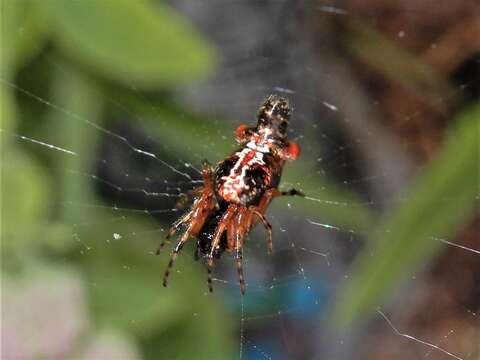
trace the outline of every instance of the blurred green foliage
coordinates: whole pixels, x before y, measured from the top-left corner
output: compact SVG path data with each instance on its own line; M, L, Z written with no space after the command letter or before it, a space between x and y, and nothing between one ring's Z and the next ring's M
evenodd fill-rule
M367 318L388 299L403 282L428 265L444 245L440 240L454 237L478 210L478 199L480 179L479 134L480 106L475 105L458 115L451 121L442 150L437 156L421 173L405 194L399 196L400 201L378 220L377 224L369 231L369 241L356 260L351 271L352 275L344 285L333 307L332 313L339 328L345 330L352 327L360 320ZM352 21L349 26L349 34L346 43L353 56L367 63L415 94L422 97L433 106L439 106L438 99L451 98L454 91L447 83L432 67L396 45L380 33L363 23Z
M229 358L236 349L232 325L226 309L218 297L203 296L205 275L203 269L190 261L179 261L182 272L168 291L161 287L161 273L166 261L150 255L162 235L158 225L140 215L121 216L110 209L92 206L99 203L91 177L81 174L92 174L108 101L97 94L106 91L106 86L165 90L171 85L194 80L207 74L214 68L217 56L212 46L200 36L188 22L165 5L144 1L62 1L2 0L2 66L1 70L2 188L2 254L3 275L21 284L21 278L33 279L31 274L42 268L58 269L59 263L81 272L91 312L95 321L94 329L82 329L86 333L98 329L115 329L134 338L146 357L156 359L161 353L166 358ZM76 155L58 152L17 140L16 132L72 150ZM56 284L46 277L36 277L46 292L55 291ZM43 100L39 101L17 89L17 85L40 96ZM39 306L38 311L53 314L51 309ZM62 329L46 329L53 336ZM113 232L123 235L122 239L114 239ZM26 79L17 78L21 72Z
M183 273L174 275L171 287L166 291L159 285L165 260L149 255L163 233L148 231L159 227L142 216L117 214L110 208L91 207L100 202L94 192L92 178L81 174L92 174L105 117L113 99L135 115L136 125L150 134L175 156L196 164L200 162L199 154L214 163L231 150L233 133L230 125L194 114L172 103L162 94L175 84L194 80L209 73L214 68L217 57L213 47L204 40L189 23L166 6L145 1L113 1L11 0L2 2L4 49L2 67L2 130L8 135L19 133L75 152L75 156L16 141L15 137L4 136L2 146L2 246L6 272L28 275L24 270L37 263L54 268L56 263L63 263L82 272L96 328L114 328L136 339L147 358L204 358L229 359L238 345L231 318L218 297L200 296L204 289L204 268L181 257L178 267ZM309 174L315 163L314 157L305 156L285 173L285 181L300 186L312 196L341 203L359 202L358 197L327 179L317 179ZM368 228L373 220L366 208L342 206L333 207L321 202L300 202L292 199L300 213L324 217L325 221L360 229ZM148 96L139 96L138 91L156 90ZM122 240L113 240L112 233L122 234ZM20 86L33 94L26 94L15 86Z
M113 80L144 88L174 85L182 81L187 81L213 69L216 58L212 47L202 39L187 21L166 6L150 2L125 0L111 1L100 1L94 0L78 1L48 0L41 3L55 20L55 28L52 32L61 49L81 63L93 68Z
M149 254L163 234L149 217L90 205L101 205L91 178L81 174L92 174L104 123L113 99L136 117L130 120L160 142L165 149L187 162L198 164L203 157L215 162L231 150L233 134L230 125L180 107L166 95L177 83L187 83L209 74L219 59L216 51L187 21L165 5L142 0L128 1L3 0L2 5L1 123L2 135L2 270L12 276L26 276L32 268L56 267L62 264L81 274L96 328L113 328L136 340L146 358L209 359L228 359L237 353L238 336L235 332L236 322L218 296L204 295L205 275L203 267L187 257L180 257L178 267L182 272L172 274L172 284L167 291L160 286L166 258L159 259ZM440 245L429 236L450 236L465 220L472 206L478 180L475 150L474 124L480 115L477 107L460 118L444 151L413 187L408 199L381 219L363 256L359 260L337 310L339 321L346 326L381 302L398 281L428 261ZM374 228L376 218L366 206L352 206L363 202L356 194L327 178L312 176L316 155L306 154L286 169L283 181L300 188L310 196L324 201L289 200L300 214L363 233ZM18 141L15 132L72 150L76 156ZM22 87L42 97L40 102L16 88ZM121 235L121 239L113 239L113 232ZM148 96L138 96L148 90Z
M474 209L478 209L479 177L479 132L480 106L476 105L458 116L448 133L448 137L441 152L422 172L416 181L402 198L409 201L402 201L383 217L372 233L370 241L357 260L352 270L352 276L345 286L344 292L336 305L335 314L341 327L348 328L358 319L364 318L383 303L386 297L390 294L406 279L417 273L419 268L425 267L444 244L437 239L448 239L455 235L474 214Z

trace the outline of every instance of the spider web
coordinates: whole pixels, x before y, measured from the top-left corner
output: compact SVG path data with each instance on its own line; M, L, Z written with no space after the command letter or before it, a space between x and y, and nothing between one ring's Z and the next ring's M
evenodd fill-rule
M395 202L411 202L400 193L414 177L414 164L411 159L395 158L396 164L388 164L392 156L403 154L388 146L390 139L381 126L362 129L345 126L345 119L352 115L350 102L360 94L354 85L339 90L344 69L331 61L320 62L321 69L312 69L317 60L312 49L303 43L290 40L289 45L281 47L282 30L271 36L273 47L240 55L234 40L268 29L269 25L252 30L249 23L235 22L222 39L215 39L226 55L226 59L216 76L205 84L179 89L176 97L190 112L211 114L212 119L224 119L232 130L241 122L254 123L253 115L258 103L269 93L279 93L291 99L295 106L290 137L301 145L304 154L315 159L316 164L302 183L281 182L282 189L299 188L312 181L334 178L341 188L358 195L352 200L339 200L322 195L329 192L322 188L304 198L284 198L275 200L266 214L274 229L274 253L267 256L263 229L256 227L249 236L244 251L244 266L247 285L246 296L240 296L233 260L226 254L216 265L213 295L207 294L206 273L199 276L198 296L219 298L232 310L231 319L236 325L237 356L242 359L324 358L347 359L354 357L385 358L389 355L398 358L473 359L478 356L478 317L475 308L468 309L451 293L456 310L464 316L477 334L466 338L458 338L457 333L464 335L463 324L453 322L446 328L438 327L438 314L424 314L422 326L415 325L411 318L415 313L406 309L415 308L421 300L422 291L431 291L423 272L415 273L387 307L377 309L377 317L352 333L338 335L328 319L328 312L342 283L349 280L352 261L363 246L373 225L362 228L346 221L340 224L323 220L327 215L322 211L306 213L301 207L321 204L323 209L367 209L379 213ZM11 82L2 78L0 83L16 92L17 97L54 114L52 121L76 123L95 137L100 146L89 154L76 151L77 144L55 133L52 137L1 130L5 138L14 137L29 151L57 158L90 159L92 171L81 171L66 167L45 169L66 174L74 186L86 183L98 192L95 198L85 197L59 205L69 216L71 241L78 242L77 251L89 258L96 252L110 251L121 243L138 244L148 256L153 256L170 223L182 213L175 203L201 182L200 164L204 154L194 154L195 161L185 159L148 132L147 122L112 94L92 88L93 95L106 101L116 118L134 119L138 126L132 126L126 121L113 121L100 125L86 115L51 100L49 94L22 87L20 80ZM155 259L159 285L154 291L162 295L174 290L176 282L186 282L191 272L182 270L186 263L192 261L190 243L174 266L169 289L161 288L161 277L169 254ZM430 233L431 240L446 245L447 256L465 255L478 258L480 248L458 244L455 239L444 239ZM224 130L221 120L214 120L219 126L218 132L209 129L203 133L205 147L210 153L219 144L234 143L233 136ZM210 27L206 20L213 18L187 2L179 1L173 4L208 33ZM287 17L288 2L272 2L269 18L286 27L300 25ZM386 155L367 164L354 155L358 150L383 145ZM328 4L318 4L317 11L336 17L350 17L349 10ZM71 76L69 67L53 59L47 53L39 56L67 78ZM150 104L161 128L163 115L132 82L130 89L132 94ZM87 216L92 209L110 214L108 224L103 219L97 223ZM399 118L423 117L423 108L398 114ZM135 271L136 261L125 258L119 271ZM230 3L235 9L247 11L248 4ZM202 318L203 313L193 312L191 322ZM467 83L456 87L457 92L468 91ZM295 164L286 164L285 172L295 171ZM451 99L443 96L438 102L445 105ZM9 172L22 172L22 168L9 168ZM241 83L238 78L251 72L253 76L246 76ZM401 141L408 144L410 137L404 136ZM228 154L219 154L211 163ZM188 346L188 338L179 343ZM376 107L374 98L367 102ZM261 15L256 24L266 20ZM318 87L316 81L328 84ZM219 11L227 9L218 4ZM137 319L131 318L133 328Z

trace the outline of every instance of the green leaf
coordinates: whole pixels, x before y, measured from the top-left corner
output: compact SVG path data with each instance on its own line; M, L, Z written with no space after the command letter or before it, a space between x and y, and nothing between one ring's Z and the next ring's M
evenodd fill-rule
M102 127L102 119L101 115L102 105L95 94L95 88L88 77L68 65L61 64L53 72L52 91L57 107L63 109L68 109L68 114L55 108L49 108L49 113L50 120L46 133L52 137L50 142L75 153L75 155L69 155L62 153L49 154L58 156L57 167L65 169L59 173L60 185L57 191L61 198L62 204L61 220L67 223L74 223L79 220L85 211L82 207L65 206L66 203L81 204L94 203L93 185L91 180L85 176L72 176L72 174L89 174L94 164L97 148L101 133L96 127Z
M51 185L49 177L45 174L44 170L39 166L35 162L28 154L19 150L16 146L12 146L7 149L2 148L1 171L2 175L1 200L2 245L18 248L36 242L39 227L45 224L51 204L49 200L51 197Z
M3 84L0 84L0 130L9 133L11 133L16 124L17 107L16 106L11 89ZM1 142L2 147L5 147L6 135L4 138L2 135Z
M6 261L17 260L13 255L18 255L18 260L28 262L26 255L42 247L46 247L57 252L65 252L74 244L70 241L64 241L70 237L70 229L65 225L51 220L50 215L53 207L52 200L52 181L40 164L26 152L14 145L3 151L1 165L2 180L1 197L1 226L2 249L10 251Z
M56 35L62 48L69 54L88 66L115 80L122 81L128 85L150 88L175 84L181 81L191 81L192 78L204 75L213 68L215 58L213 49L195 30L187 21L164 4L141 0L120 0L114 1L98 0L67 1L63 0L48 0L44 2L49 5L58 25Z
M13 70L9 67L18 68L35 54L42 49L50 29L50 20L47 13L43 11L34 0L3 0L1 3L2 19L2 31L1 35L2 43L2 76L8 77L8 72Z
M478 206L479 184L479 132L480 104L469 111L455 118L455 125L448 133L448 138L441 153L429 164L405 197L409 201L403 201L385 217L373 234L371 240L358 259L351 272L353 275L335 305L334 314L340 327L344 329L350 326L356 321L370 314L373 309L383 303L391 291L398 287L399 283L430 262L443 244L437 238L450 238L470 219L474 206Z

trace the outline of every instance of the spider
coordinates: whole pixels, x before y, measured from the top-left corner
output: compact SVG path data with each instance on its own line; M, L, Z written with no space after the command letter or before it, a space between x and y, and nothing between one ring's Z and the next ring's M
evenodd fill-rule
M164 274L163 285L167 286L169 274L180 251L189 238L196 238L195 260L201 256L206 259L208 272L208 286L211 293L213 291L212 280L212 271L214 260L220 257L225 250L230 253L234 252L241 293L244 294L246 286L243 273L242 256L244 239L256 223L261 222L267 231L267 252L272 253L272 227L264 215L269 204L275 196L294 195L304 196L300 191L293 189L284 192L277 190L284 164L288 160L295 160L300 152L299 145L287 140L287 132L291 111L288 101L276 95L270 95L259 108L257 125L252 127L242 124L235 130L236 138L239 144L239 149L214 167L204 160L202 172L203 185L192 190L194 201L190 210L173 223L166 237L157 250L159 255L165 244L182 226L186 228L171 254L170 260Z

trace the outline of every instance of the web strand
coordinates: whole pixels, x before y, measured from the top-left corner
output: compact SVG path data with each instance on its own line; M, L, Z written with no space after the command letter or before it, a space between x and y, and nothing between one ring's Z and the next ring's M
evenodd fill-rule
M102 127L97 124L74 113L66 109L38 96L33 93L14 84L1 78L0 77L0 82L30 97L43 104L72 118L83 122L91 126L101 132L119 140L127 145L131 150L135 152L146 156L154 159L174 172L188 179L189 180L193 180L191 176L187 173L182 172L177 169L172 165L161 159L155 154L141 149L136 147L129 142L127 138Z
M398 330L393 324L389 318L379 309L377 309L377 313L383 318L395 333L397 335L401 337L403 337L412 341L426 346L430 348L438 351L458 360L464 360L464 359L438 346L429 342L423 340L415 337L406 333L403 333Z

